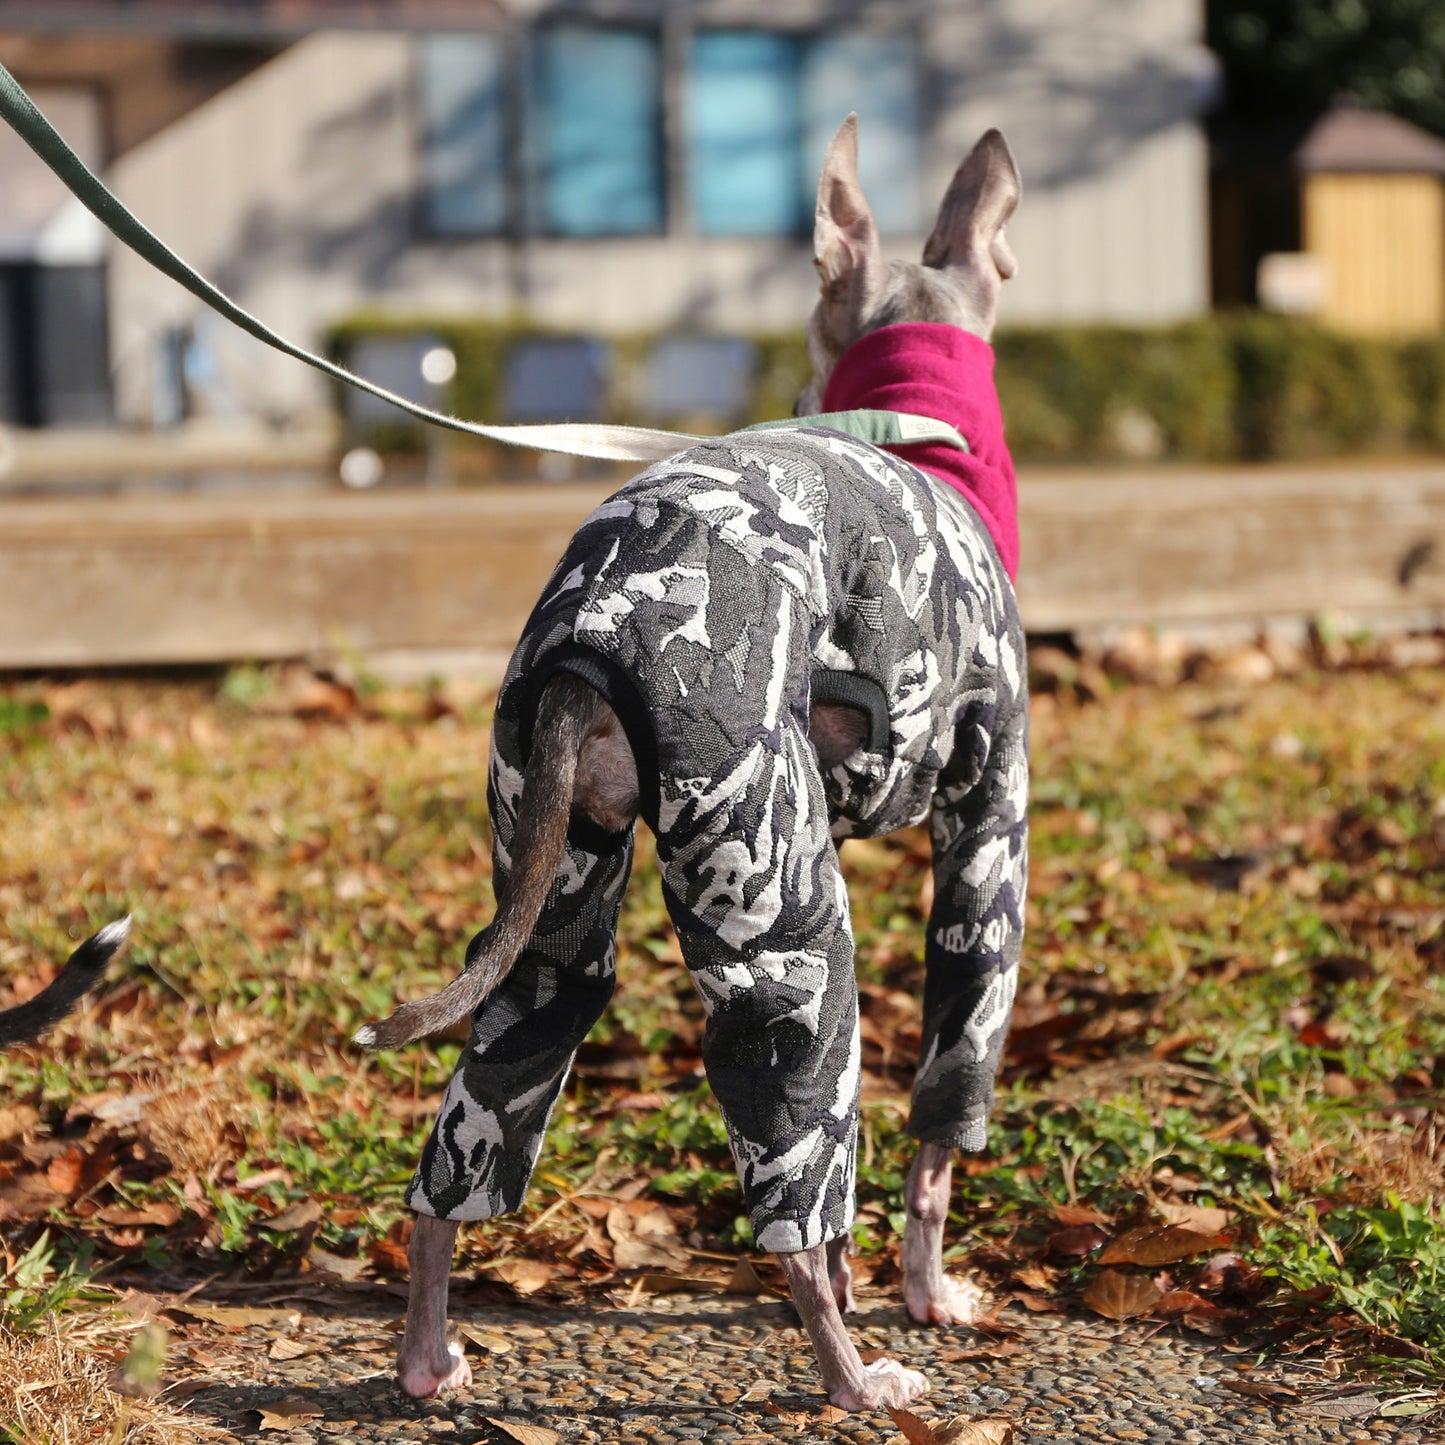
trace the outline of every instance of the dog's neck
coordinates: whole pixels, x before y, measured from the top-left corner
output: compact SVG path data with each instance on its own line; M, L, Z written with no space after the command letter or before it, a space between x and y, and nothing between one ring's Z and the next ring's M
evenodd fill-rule
M981 516L1011 579L1016 576L1018 561L1017 489L992 379L994 354L988 343L956 327L938 323L914 322L886 326L863 336L844 353L831 373L823 399L825 412L870 408L932 417L957 429L969 443L968 453L942 443L911 444L889 449L962 494Z

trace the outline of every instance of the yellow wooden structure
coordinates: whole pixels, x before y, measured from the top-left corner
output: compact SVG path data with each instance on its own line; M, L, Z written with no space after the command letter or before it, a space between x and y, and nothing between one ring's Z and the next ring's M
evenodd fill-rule
M1395 337L1428 334L1445 329L1445 140L1393 116L1341 103L1303 129L1266 136L1243 133L1219 150L1212 188L1211 242L1214 295L1219 306L1262 302L1257 285L1262 261L1278 254L1304 253L1318 262L1321 287L1315 315L1324 324L1344 331Z
M1323 268L1323 299L1318 319L1341 330L1388 335L1421 334L1445 329L1445 185L1437 175L1318 173L1303 178L1302 248L1320 258Z

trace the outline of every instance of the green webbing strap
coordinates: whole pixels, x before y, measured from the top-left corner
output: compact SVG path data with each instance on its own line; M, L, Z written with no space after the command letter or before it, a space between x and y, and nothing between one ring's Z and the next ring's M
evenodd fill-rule
M662 459L707 438L702 435L587 423L516 426L492 426L469 422L416 403L290 342L234 302L156 237L84 164L5 67L0 64L0 114L81 203L124 244L242 330L284 354L434 425L511 445L607 460L645 461ZM832 426L881 445L945 439L968 450L963 438L952 428L931 419L881 411L859 411L763 424L793 427L809 423Z
M856 409L759 423L746 430L785 429L812 426L826 427L841 431L876 446L884 447L936 441L952 445L968 453L970 449L966 439L951 425L925 416L888 410Z

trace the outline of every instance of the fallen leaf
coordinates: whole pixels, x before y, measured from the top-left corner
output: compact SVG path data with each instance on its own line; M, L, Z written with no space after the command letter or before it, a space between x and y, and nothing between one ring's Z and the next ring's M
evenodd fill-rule
M361 1279L369 1267L370 1260L363 1258L352 1259L336 1255L314 1244L308 1250L306 1257L308 1264L317 1272L329 1275L346 1282L352 1282Z
M296 1232L323 1219L323 1211L320 1204L315 1199L307 1198L269 1218L256 1221L258 1227L275 1232L287 1233Z
M615 1205L606 1216L606 1230L613 1243L613 1262L619 1269L684 1269L690 1262L690 1257L678 1241L676 1224L666 1209L653 1201L636 1200Z
M255 1327L272 1329L295 1328L303 1318L299 1311L276 1309L235 1307L184 1302L167 1304L165 1308L168 1313L223 1326L228 1329L242 1329Z
M180 1211L171 1201L158 1201L133 1208L126 1208L116 1205L107 1206L99 1210L95 1216L100 1222L117 1227L129 1227L152 1226L169 1227L174 1225L180 1220Z
M1096 1209L1075 1204L1054 1204L1052 1208L1055 1216L1065 1227L1075 1227L1091 1225L1108 1225L1111 1221L1110 1216Z
M1197 1315L1205 1316L1217 1313L1226 1313L1214 1302L1189 1290L1168 1290L1157 1302L1154 1313L1166 1316Z
M1001 1417L986 1417L974 1418L960 1414L948 1423L937 1436L940 1445L1009 1445L1015 1438L1015 1427L1013 1422Z
M1095 1312L1108 1318L1122 1320L1149 1313L1156 1305L1164 1292L1148 1277L1127 1275L1117 1270L1104 1269L1098 1274L1085 1291L1084 1303Z
M976 1361L1006 1358L1020 1353L1023 1347L1014 1339L1003 1339L987 1345L961 1350L943 1350L938 1353L938 1360L943 1363L971 1362Z
M255 1191L274 1183L285 1185L293 1183L290 1171L284 1168L277 1167L262 1171L238 1180L231 1188L238 1192L248 1192Z
M1356 1393L1345 1395L1304 1401L1293 1408L1299 1413L1343 1420L1361 1418L1379 1413L1384 1403L1379 1397L1371 1393Z
M268 1351L268 1357L273 1360L284 1361L296 1359L312 1352L312 1346L304 1342L283 1336L274 1339Z
M1183 1260L1227 1245L1230 1241L1223 1234L1206 1235L1178 1225L1168 1224L1156 1226L1145 1226L1130 1231L1110 1243L1099 1256L1100 1264L1129 1264L1154 1267Z
M4 1142L22 1135L39 1121L39 1112L27 1105L0 1106L0 1142Z
M485 1417L487 1423L501 1430L519 1445L557 1445L561 1438L559 1433L545 1427L513 1423L490 1417Z
M824 1404L816 1413L803 1410L789 1410L779 1405L775 1400L771 1398L765 1401L763 1408L765 1413L775 1417L791 1426L800 1428L819 1423L828 1424L835 1424L849 1417L848 1412L830 1404Z
M290 1431L298 1420L322 1418L324 1411L314 1403L295 1397L288 1397L266 1406L256 1407L260 1416L260 1429Z
M480 1268L493 1274L496 1278L509 1285L517 1294L525 1296L541 1290L552 1280L554 1271L552 1266L541 1261L519 1258L514 1258L500 1261L494 1264L484 1264Z
M929 1424L909 1411L885 1405L886 1411L902 1433L909 1445L940 1445L940 1438Z
M765 1282L759 1275L751 1259L745 1256L739 1259L730 1278L723 1291L727 1295L767 1295L780 1298L789 1297Z
M1167 1224L1178 1226L1206 1235L1220 1235L1230 1227L1236 1217L1227 1209L1162 1201L1155 1206Z
M1299 1400L1298 1393L1292 1388L1276 1381L1259 1381L1247 1379L1223 1378L1219 1384L1234 1393L1253 1398L1263 1399L1273 1403L1290 1403Z
M499 1332L468 1324L460 1324L457 1329L459 1335L487 1352L494 1354L508 1353L513 1349L513 1345L507 1337Z
M367 1246L367 1255L373 1265L382 1272L405 1277L409 1275L409 1259L408 1250L406 1246L392 1239L384 1237L373 1241Z
M1076 1259L1084 1257L1107 1242L1109 1237L1102 1228L1093 1223L1066 1227L1054 1232L1048 1240L1048 1253L1063 1259Z
M724 1287L720 1280L701 1277L650 1273L643 1276L638 1282L644 1292L650 1294L693 1293L719 1293Z

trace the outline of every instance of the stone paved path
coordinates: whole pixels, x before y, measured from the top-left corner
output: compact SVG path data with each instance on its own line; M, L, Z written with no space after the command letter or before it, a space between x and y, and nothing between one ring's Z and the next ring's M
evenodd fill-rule
M384 1299L329 1317L309 1304L279 1352L308 1350L290 1361L273 1358L275 1333L232 1338L228 1354L248 1362L193 1390L184 1406L226 1439L275 1441L279 1445L361 1445L373 1442L506 1442L510 1437L489 1420L549 1428L567 1445L657 1445L661 1442L755 1445L778 1441L879 1444L902 1438L888 1416L861 1414L829 1422L813 1383L806 1339L786 1301L673 1295L645 1298L635 1305L461 1306L453 1319L510 1350L469 1349L476 1378L471 1389L432 1403L407 1402L391 1383L395 1309ZM1286 1408L1235 1393L1223 1384L1256 1363L1252 1353L1231 1353L1226 1342L1084 1317L1018 1315L1020 1349L1000 1359L941 1360L988 1344L966 1331L929 1332L912 1326L895 1303L866 1301L855 1330L861 1348L884 1348L926 1371L933 1388L916 1412L938 1426L959 1413L1007 1418L1016 1425L1015 1445L1146 1442L1150 1445L1307 1445L1338 1441L1441 1445L1443 1426L1365 1415L1337 1420L1319 1397L1331 1388L1320 1369L1303 1364L1282 1374L1313 1406ZM261 1409L305 1412L263 1423Z

